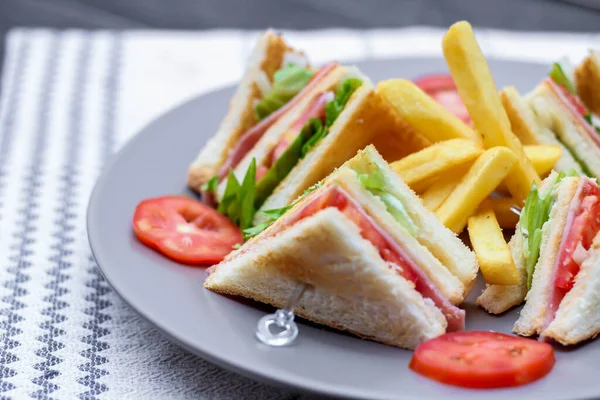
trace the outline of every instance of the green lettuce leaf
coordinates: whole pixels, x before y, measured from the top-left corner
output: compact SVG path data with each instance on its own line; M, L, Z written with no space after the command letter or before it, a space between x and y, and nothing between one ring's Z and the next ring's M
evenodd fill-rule
M571 94L576 94L576 91L572 83L563 70L559 63L554 62L551 69L549 75L556 83L566 88Z
M400 199L390 193L386 191L376 191L370 190L378 195L385 205L387 210L394 218L398 222L409 232L411 236L416 236L419 230L416 224L412 220L403 204Z
M255 108L256 118L260 121L283 106L305 87L315 73L309 69L291 64L275 72L273 84L271 90L256 104Z
M325 105L325 124L322 124L320 120L312 119L306 125L310 125L314 133L310 140L303 146L302 153L302 158L321 140L327 135L328 131L344 108L351 96L362 84L361 80L354 78L349 78L344 81L337 90L334 99L329 102Z
M235 201L237 197L237 193L240 189L240 185L235 176L231 168L227 179L226 188L221 200L218 206L218 212L225 215L229 217L229 209ZM237 222L230 217L233 222L237 224Z
M385 205L387 210L394 218L400 224L414 237L418 232L418 228L409 215L401 200L387 191L384 174L378 166L375 166L375 169L368 173L357 173L357 176L362 185L373 194L379 197Z
M318 119L312 117L304 128L308 127L312 132L311 136L309 140L305 142L302 148L301 157L302 158L307 154L309 150L315 146L322 138L326 136L328 128Z
M362 80L355 78L347 78L337 90L334 100L330 101L325 107L326 121L326 126L330 127L334 122L342 111L353 93L362 85Z
M520 228L525 240L523 248L523 254L526 260L527 280L527 288L530 289L532 281L534 270L540 255L543 225L548 221L553 203L553 198L550 194L556 185L558 185L563 178L578 176L578 174L573 168L567 172L562 172L558 174L552 188L546 196L541 196L538 189L534 183L532 189L528 195L520 217Z
M290 172L302 157L302 150L304 145L311 137L314 133L312 129L312 125L308 124L302 128L300 133L269 169L262 179L258 182L255 203L257 209L261 207L264 202L277 186Z
M365 187L370 190L385 190L386 185L385 184L385 179L381 170L378 168L373 171L369 173L358 174L358 178L361 183Z

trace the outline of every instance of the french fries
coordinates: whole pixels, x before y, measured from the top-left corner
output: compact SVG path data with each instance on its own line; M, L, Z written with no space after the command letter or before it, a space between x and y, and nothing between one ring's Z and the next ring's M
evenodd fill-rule
M527 196L533 183L539 186L540 179L517 137L512 133L510 124L488 66L475 38L470 24L464 20L451 26L442 41L443 52L451 74L461 97L470 115L476 129L481 134L484 147L490 149L499 146L508 147L517 157L517 165L510 174L506 182L511 195L517 200L524 200Z
M434 144L418 152L412 154L390 164L393 170L416 192L420 192L432 185L433 181L440 175L460 165L464 164L473 160L483 153L483 149L470 140L462 139L452 139Z
M471 140L477 144L481 144L481 138L479 134L468 126L457 117L411 82L403 79L390 79L378 83L377 90L382 95L401 117L433 143L458 138Z
M514 229L519 221L519 216L511 210L512 205L513 206L520 208L524 206L511 198L492 198L491 201L494 213L498 222L499 226L504 229Z
M540 177L548 174L553 168L556 163L560 158L562 154L561 146L555 145L525 145L523 147L526 155L531 161L536 171Z
M467 163L467 164L456 167L439 176L430 187L421 194L421 199L425 207L431 211L434 212L441 206L460 182L473 163Z
M519 273L512 258L511 253L496 219L490 199L485 199L481 204L476 214L468 218L468 231L470 240L478 260L480 268L487 284L508 285L513 285L519 283Z
M436 214L445 226L457 233L461 233L467 223L467 219L474 213L481 202L492 193L499 184L512 170L518 162L518 158L509 148L499 146L486 150L474 163L455 189L437 210Z
M544 177L551 171L555 164L560 159L562 152L561 146L556 145L527 145L523 146L525 153L532 163L536 171L540 177ZM509 193L508 189L504 181L496 190L500 193L505 194Z

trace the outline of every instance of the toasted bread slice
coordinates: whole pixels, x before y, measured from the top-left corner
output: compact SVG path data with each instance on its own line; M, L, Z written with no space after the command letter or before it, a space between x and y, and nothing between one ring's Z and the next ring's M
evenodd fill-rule
M570 110L557 98L547 83L542 83L531 93L527 97L538 122L541 126L555 134L565 148L567 148L573 157L576 157L582 167L594 176L600 177L600 153L594 140L585 132L585 128L580 120L574 117Z
M542 336L553 339L564 345L572 345L596 337L600 331L600 234L597 234L589 251L589 257L582 263L581 268L576 277L574 286L566 295L561 302L554 319L542 333Z
M562 150L561 158L555 164L554 169L560 171L566 171L573 169L581 174L581 167L566 147L557 138L550 128L545 127L538 122L536 116L527 100L519 95L518 91L512 86L502 88L501 94L501 98L503 106L509 118L512 130L519 139L525 145L557 145L561 146Z
M587 108L600 117L600 52L594 51L590 51L589 55L584 60L575 70L575 82L577 91L579 96Z
M525 305L521 311L520 316L513 326L513 332L523 336L529 336L541 333L546 316L555 264L569 211L571 202L578 188L580 178L565 178L557 185L552 193L556 203L552 206L549 219L542 228L542 239L540 255L534 271L531 289L527 293Z
M234 147L241 135L257 122L254 110L254 101L260 97L260 91L258 81L265 78L272 82L272 76L282 65L287 56L291 53L303 57L303 53L290 47L280 35L269 28L259 39L252 53L249 58L246 72L229 104L229 108L216 134L207 142L191 165L188 172L188 184L193 190L201 191L201 186L216 174L219 168L227 159L229 150Z
M338 210L334 208L327 208L289 227L275 235L254 241L252 246L245 245L217 266L204 284L206 288L219 293L246 297L281 308L297 285L309 285L310 290L303 295L295 311L297 315L312 321L350 332L362 337L402 348L413 349L423 341L445 333L447 323L442 313L429 299L425 299L414 289L412 284L389 267L372 244L361 237L358 227Z

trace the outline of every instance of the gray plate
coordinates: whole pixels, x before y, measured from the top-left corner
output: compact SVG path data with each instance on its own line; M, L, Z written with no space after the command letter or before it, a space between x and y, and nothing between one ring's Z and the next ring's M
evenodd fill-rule
M217 295L202 288L206 274L204 269L187 267L173 263L137 242L131 230L131 220L136 204L144 198L168 194L188 193L185 184L188 165L206 141L216 131L234 88L228 88L202 96L164 115L139 133L112 161L99 180L91 198L88 211L89 238L94 255L106 279L125 301L157 327L186 348L219 365L254 378L318 393L344 397L378 399L502 399L514 395L527 399L600 398L600 381L597 373L600 357L600 342L593 342L569 351L557 350L557 364L549 376L535 383L520 388L482 391L460 389L436 383L412 372L407 366L412 353L301 322L297 343L287 348L268 348L255 340L254 333L257 320L272 309L265 306ZM370 61L358 64L374 81L395 77L414 78L422 74L448 70L440 58ZM498 87L514 84L521 93L532 89L546 74L547 66L543 65L491 60L490 65ZM489 316L474 305L474 298L483 288L480 281L466 305L468 329L494 330L509 333L517 315L517 309L499 317Z

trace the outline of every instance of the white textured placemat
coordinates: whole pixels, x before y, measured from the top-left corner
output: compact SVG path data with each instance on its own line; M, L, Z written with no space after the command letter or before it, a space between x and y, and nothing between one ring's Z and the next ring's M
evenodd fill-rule
M107 158L142 127L163 112L195 96L238 80L258 32L216 31L190 33L157 31L109 32L14 30L8 33L0 103L0 398L97 398L126 399L213 398L226 399L298 398L297 394L272 388L217 368L172 344L131 310L108 288L91 258L86 236L85 215L89 194ZM333 58L345 61L415 55L440 55L443 29L413 28L397 30L285 32L290 43L305 50L317 64ZM594 43L600 44L600 35L524 34L489 30L476 32L481 45L487 56L549 62L565 54L577 63Z

